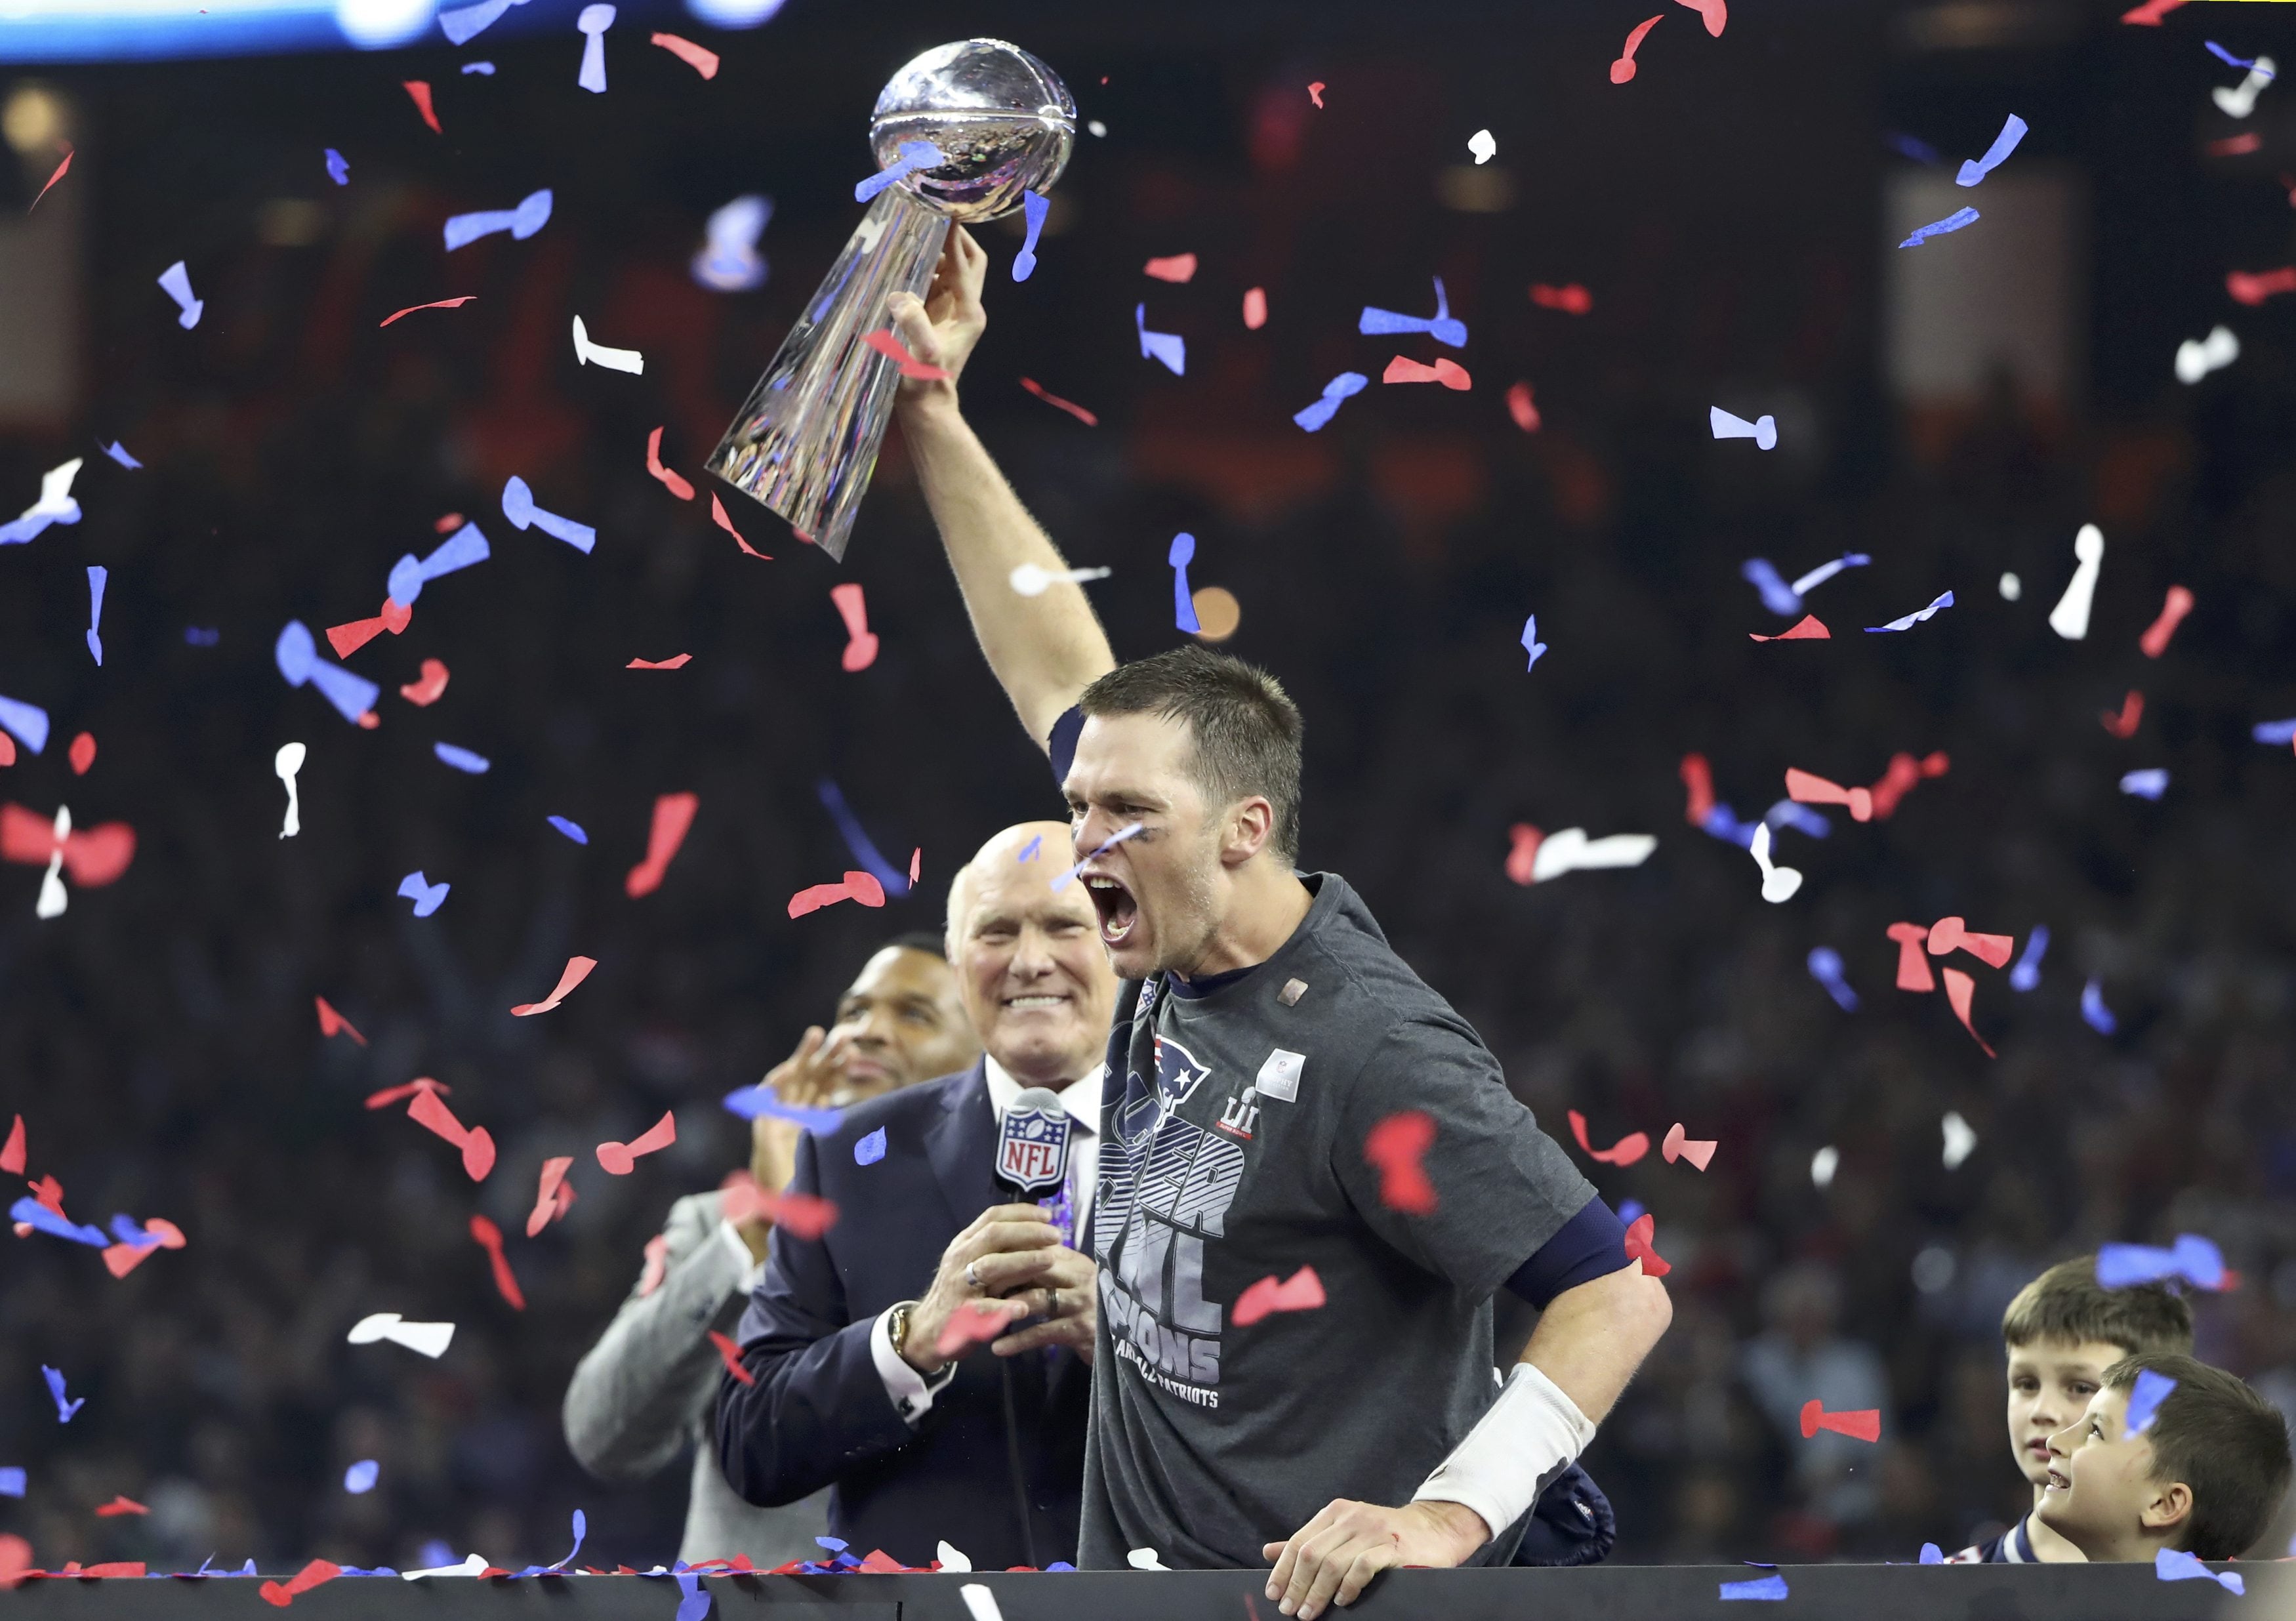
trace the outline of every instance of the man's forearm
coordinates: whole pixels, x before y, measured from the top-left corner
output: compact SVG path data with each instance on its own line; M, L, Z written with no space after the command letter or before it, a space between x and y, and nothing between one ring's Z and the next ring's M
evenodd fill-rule
M901 418L905 440L985 656L1031 737L1042 745L1054 723L1091 682L1114 667L1113 653L1081 586L1062 580L1031 598L1013 588L1013 569L1027 563L1057 574L1068 566L1049 537L1033 519L952 401L905 408Z
M1642 1362L1671 1322L1671 1303L1662 1284L1643 1274L1639 1265L1633 1265L1564 1291L1547 1306L1519 1361L1534 1365L1568 1396L1589 1421L1599 1423L1611 1411Z

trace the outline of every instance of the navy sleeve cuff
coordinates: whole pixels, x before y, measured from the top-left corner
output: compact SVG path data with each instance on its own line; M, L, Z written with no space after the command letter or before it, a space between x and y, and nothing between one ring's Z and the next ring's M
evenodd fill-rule
M1063 784L1072 765L1078 741L1086 717L1080 707L1070 707L1055 721L1048 737L1047 749L1056 785Z
M1624 1247L1626 1229L1616 1214L1598 1196L1592 1199L1507 1280L1506 1288L1518 1298L1542 1310L1564 1291L1624 1268L1629 1264Z

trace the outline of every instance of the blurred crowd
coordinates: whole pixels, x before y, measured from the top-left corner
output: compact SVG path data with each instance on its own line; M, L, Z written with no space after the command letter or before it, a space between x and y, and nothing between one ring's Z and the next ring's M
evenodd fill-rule
M1165 544L1196 534L1198 584L1242 606L1232 648L1285 681L1308 718L1305 863L1362 891L1402 954L1475 1025L1559 1138L1577 1109L1597 1145L1682 1121L1716 1156L1626 1170L1579 1158L1612 1204L1655 1214L1676 1325L1587 1457L1618 1505L1620 1560L1905 1558L1975 1539L2025 1505L2005 1445L1998 1316L2049 1262L2104 1242L2207 1233L2242 1275L2197 1306L2202 1357L2296 1409L2295 766L2252 723L2296 712L2296 402L2276 311L2251 320L2241 364L2194 390L2099 323L2098 396L2084 412L2026 399L2005 380L1983 403L1917 422L1885 397L1873 354L1886 153L1874 79L1831 67L1882 60L1878 15L1733 19L1726 71L1648 48L1631 119L1549 59L1596 59L1606 35L1426 44L1423 61L1341 41L1316 54L1152 50L1003 20L1105 118L1056 193L1040 268L1024 290L997 269L967 404L1030 504L1095 585L1120 657L1170 644ZM947 873L993 829L1058 803L982 667L896 438L840 570L747 500L725 498L771 562L676 501L644 463L646 434L701 483L699 464L843 234L874 85L914 42L800 18L727 43L724 78L618 64L613 92L582 100L541 46L498 52L495 81L445 85L443 146L412 119L395 81L425 66L444 83L451 57L227 63L65 76L85 119L88 398L69 428L0 438L0 493L119 438L147 466L83 470L85 520L0 560L0 685L101 751L84 778L60 749L0 772L0 797L139 839L121 882L36 922L31 868L0 870L0 1108L78 1219L176 1222L190 1240L119 1281L92 1252L35 1236L5 1254L0 1463L22 1463L31 1489L0 1506L46 1562L549 1562L586 1510L586 1563L667 1559L685 1505L682 1470L649 1489L586 1481L566 1452L558 1404L677 1198L746 1159L721 1093L757 1080L882 939L938 923ZM1790 767L1872 782L1894 751L1952 760L1886 821L1780 833L1777 856L1807 874L1800 896L1767 905L1747 853L1687 823L1678 765L1695 751L1741 817L1759 815ZM290 617L317 628L375 613L390 564L450 512L477 519L495 560L427 588L408 629L348 662L385 692L369 733L272 667L271 641ZM1377 373L1395 346L1353 334L1360 306L1431 308L1431 277L1470 326L1472 389L1373 388L1312 438L1288 420L1342 368ZM1893 990L1886 929L1958 914L1993 932L2053 931L2038 989L1970 962L1988 1060L1942 996ZM697 286L686 269L707 213L746 191L775 194L771 282L753 294ZM1643 868L1519 888L1504 872L1510 826L1660 837ZM832 779L896 866L921 849L923 880L880 913L786 900L854 864L817 785ZM1784 627L1738 576L1748 556L1792 575L1844 551L1875 560L1811 601L1832 642L1753 644ZM366 1093L428 1074L501 1158L482 1186L450 1149ZM442 258L445 215L557 187L557 213L533 242L494 239ZM656 794L691 790L699 817L657 894L623 895ZM2044 624L2085 520L2109 536L2095 621L2084 643ZM545 506L595 525L588 558L500 520L498 492L517 473ZM458 1325L438 1361L348 1345L370 1312ZM1496 125L1513 203L1460 207L1465 134ZM2160 273L2161 302L2201 332L2227 248ZM827 591L862 581L883 651L852 676ZM1800 1436L1800 1403L1881 1408L1880 1445ZM541 1160L574 1154L577 1201L539 1238L523 1236ZM675 1109L676 1144L610 1178L590 1152ZM568 317L648 357L643 378L576 370ZM307 741L301 833L279 839L273 750ZM1187 337L1184 380L1132 353L1131 305ZM1715 443L1708 405L1777 410L1787 442ZM84 563L112 569L101 671L82 649ZM191 332L149 284L186 256L209 303ZM2172 582L2199 606L2157 662L2136 647ZM498 1222L528 1305L495 1292L471 1215ZM555 1012L512 1018L574 953L600 962ZM414 921L393 891L404 872L451 882L447 905ZM1862 1002L1845 1013L1803 968L1830 945ZM1187 288L1142 280L1149 254L1196 251L1205 268ZM1529 282L1583 282L1584 317L1533 308ZM431 656L453 672L428 709L394 690ZM37 1367L60 1368L86 1405L58 1426ZM1956 605L1903 635L1866 635L1951 588ZM2252 198L2231 209L2242 253L2272 253ZM1519 80L1550 102L1508 128L1494 108ZM1021 392L1032 378L1093 409L1091 429ZM2098 725L2128 689L2145 716L2123 741ZM1948 1168L1939 1123L1956 1110L1977 1146ZM2166 767L2157 804L2116 788L2125 771ZM1502 403L1534 383L1542 422L1526 434ZM1550 652L1527 673L1516 643L1535 611ZM445 769L444 739L492 760L483 776ZM315 995L369 1038L322 1039ZM2091 1029L2079 1007L2090 979L2118 1031ZM1242 291L1264 286L1268 327L1236 318ZM1701 151L1702 129L1743 130L1728 157ZM347 153L354 184L325 184L320 152ZM476 293L379 331L392 309ZM346 1468L373 1459L379 1484L343 1488ZM578 847L546 824L558 813L589 834Z

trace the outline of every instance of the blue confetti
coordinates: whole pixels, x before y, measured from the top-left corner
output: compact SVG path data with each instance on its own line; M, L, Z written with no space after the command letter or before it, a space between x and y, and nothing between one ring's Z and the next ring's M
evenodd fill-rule
M129 470L141 470L144 464L127 451L122 444L116 440L104 448L104 454L120 465Z
M363 1494L372 1490L378 1482L380 1463L373 1459L356 1461L346 1470L343 1483L345 1491L353 1494Z
M1037 244L1049 209L1048 199L1033 191L1024 192L1022 200L1026 227L1025 241L1013 260L1011 274L1013 281L1020 282L1028 280L1037 264Z
M2162 1581L2197 1579L2213 1580L2235 1595L2244 1595L2244 1583L2240 1576L2232 1572L2217 1573L2211 1571L2194 1554L2186 1551L2161 1548L2155 1552L2156 1578Z
M858 1167L877 1164L884 1158L887 1148L886 1128L881 1126L861 1137L855 1142L853 1153L855 1162Z
M1763 824L1759 822L1742 823L1738 820L1732 806L1718 803L1712 806L1700 823L1701 829L1711 836L1742 848L1750 848L1755 831Z
M27 1493L27 1470L20 1466L0 1467L0 1495L22 1498Z
M1527 669L1534 668L1539 658L1549 650L1546 644L1537 641L1536 615L1527 618L1521 635L1520 643L1527 652L1529 659Z
M348 165L342 154L335 149L328 148L324 151L324 160L326 170L332 180L339 186L348 185Z
M552 815L547 817L548 823L567 838L577 844L587 846L588 840L586 831L578 823L566 817Z
M482 774L490 768L490 760L471 750L442 741L434 743L434 753L440 761L454 768L472 774Z
M1909 135L1894 132L1885 136L1885 144L1891 150L1915 161L1934 167L1941 162L1941 157L1933 147Z
M1143 358L1156 358L1176 375L1185 375L1185 341L1181 335L1149 332L1144 326L1144 302L1136 307L1136 322Z
M190 626L185 628L184 634L187 644L197 646L212 647L219 643L219 629Z
M1042 836L1038 835L1032 838L1020 853L1017 858L1019 864L1039 859L1042 843Z
M2103 1001L2100 979L2092 977L2085 985L2081 999L2081 1011L2084 1020L2101 1035L2111 1036L2117 1030L2117 1019Z
M857 864L874 876L889 896L900 896L907 894L911 888L906 873L895 869L876 848L833 780L824 778L816 785L817 796L838 826L839 831Z
M1321 398L1294 414L1292 420L1305 431L1315 432L1329 423L1343 400L1355 395L1367 386L1368 379L1365 374L1350 371L1340 373L1324 385Z
M487 60L463 63L460 70L465 76L476 74L492 77L496 71L496 64Z
M1185 633L1196 634L1201 631L1201 625L1193 605L1193 596L1186 571L1195 554L1196 542L1192 534L1182 532L1175 536L1168 551L1168 565L1175 570L1174 596L1177 628Z
M112 1240L101 1228L76 1224L29 1196L18 1199L11 1207L9 1214L12 1222L29 1225L54 1236L97 1248L108 1248Z
M485 236L506 231L518 240L525 240L536 234L550 220L553 206L553 192L546 188L529 194L512 209L480 211L448 217L444 225L445 249L450 252Z
M2220 1289L2226 1271L2220 1248L2202 1234L2180 1233L2172 1248L2108 1243L2099 1246L2095 1273L2099 1286L2109 1289L2180 1278L2202 1289Z
M448 883L430 884L421 869L403 878L396 893L414 902L413 915L418 919L432 916L443 905L451 887Z
M2204 40L2204 47L2227 66L2243 70L2261 71L2267 80L2276 77L2271 71L2259 69L2259 59L2241 59L2233 54L2219 44L2212 40Z
M1846 980L1843 962L1839 953L1833 948L1823 946L1811 949L1807 959L1807 966L1809 972L1844 1011L1856 1011L1860 1005L1857 995Z
M1783 799L1773 804L1762 817L1762 823L1775 829L1790 828L1813 838L1823 839L1830 836L1831 824L1822 814L1790 799Z
M299 620L290 620L275 643L275 662L290 686L315 685L346 720L357 725L361 716L370 710L381 690L377 684L318 656L312 633Z
M58 1371L43 1364L42 1372L57 1407L59 1422L67 1424L85 1403L86 1397L66 1402L66 1377Z
M1724 1582L1719 1584L1719 1598L1723 1601L1777 1601L1785 1600L1789 1595L1788 1586L1783 1576L1774 1573L1764 1577L1737 1582Z
M2258 742L2274 746L2288 746L2296 741L2296 718L2258 723L2252 727L2251 737Z
M2046 924L2036 924L2030 932L2025 951L2011 971L2010 982L2013 990L2021 993L2029 992L2038 987L2040 980L2040 967L2050 942L2050 931Z
M392 568L386 582L390 598L403 607L413 607L427 581L488 560L491 556L489 544L475 522L465 522L427 558L418 560L412 553L402 556Z
M1620 1222L1629 1225L1644 1213L1644 1208L1634 1199L1626 1199L1618 1208L1617 1214Z
M1919 1563L1925 1565L1939 1565L1945 1562L1941 1549L1935 1543L1924 1543L1922 1546L1919 1556Z
M834 1133L844 1121L841 1109L815 1109L783 1103L772 1088L762 1085L737 1089L725 1095L722 1104L727 1110L745 1118L755 1119L759 1114L789 1120L818 1135Z
M87 566L86 571L91 598L91 624L85 636L95 664L101 668L103 662L102 644L99 634L101 616L105 589L108 580L108 569L102 565Z
M1941 610L1955 605L1954 593L1949 590L1941 594L1925 608L1893 620L1881 626L1866 627L1868 634L1877 634L1905 631L1916 623L1926 621Z
M1959 231L1980 219L1980 212L1972 208L1965 207L1943 219L1920 227L1898 246L1901 249L1920 245L1931 237Z
M0 728L12 734L36 756L43 751L51 728L47 712L37 706L0 696Z
M700 1578L690 1573L679 1573L675 1578L684 1594L676 1615L675 1621L701 1621L709 1613L711 1596L699 1586Z
M1754 557L1741 565L1741 576L1757 587L1766 609L1781 617L1793 617L1802 610L1802 599L1778 574L1774 565L1765 559Z
M2014 151L2028 129L2025 120L2011 113L1991 146L1981 159L1964 160L1958 172L1956 184L1963 187L1972 187L1978 184Z
M1464 348L1469 336L1465 325L1449 315L1446 291L1441 277L1433 278L1438 309L1432 318L1423 318L1369 307L1364 308L1359 318L1359 332L1365 335L1402 334L1424 332L1448 347Z
M2119 786L2121 793L2156 801L2164 795L2170 780L2169 771L2162 768L2148 768L2127 773L2120 780Z
M944 167L949 160L935 145L924 141L903 141L898 143L898 158L894 163L857 184L854 194L856 202L868 202L879 193L912 172Z
M2148 1429L2157 1415L2160 1405L2177 1387L2177 1379L2151 1370L2139 1370L2127 1402L2124 1429L2124 1435L2134 1436Z

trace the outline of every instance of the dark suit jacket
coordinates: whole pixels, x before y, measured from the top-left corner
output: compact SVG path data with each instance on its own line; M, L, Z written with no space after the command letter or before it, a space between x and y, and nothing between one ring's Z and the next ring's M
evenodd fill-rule
M928 1564L944 1538L987 1570L1028 1562L1007 1457L1001 1369L1011 1366L1021 1460L1038 1560L1074 1560L1078 1541L1090 1370L1065 1348L998 1360L983 1348L968 1355L914 1431L889 1397L870 1353L873 1321L894 1303L924 1296L948 1242L984 1208L1004 1201L992 1177L995 1122L981 1063L968 1070L849 1108L837 1132L801 1139L791 1189L834 1201L839 1219L817 1241L775 1229L767 1268L737 1332L755 1387L722 1378L715 1412L719 1459L729 1485L753 1504L784 1505L831 1483L830 1528L859 1555L878 1548L910 1565ZM884 1158L867 1167L855 1164L855 1143L882 1127Z

